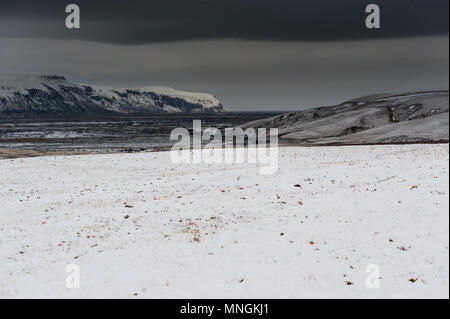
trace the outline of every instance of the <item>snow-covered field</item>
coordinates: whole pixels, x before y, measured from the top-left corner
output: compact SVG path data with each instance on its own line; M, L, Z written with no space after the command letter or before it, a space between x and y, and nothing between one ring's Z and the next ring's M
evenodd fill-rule
M349 147L289 147L280 149L279 170L275 175L260 175L254 165L172 164L168 152L154 153L46 157L0 161L0 298L39 297L208 298L245 298L354 297L368 298L389 297L449 297L449 145L436 145L353 146ZM79 265L80 288L68 289L65 284L67 264Z

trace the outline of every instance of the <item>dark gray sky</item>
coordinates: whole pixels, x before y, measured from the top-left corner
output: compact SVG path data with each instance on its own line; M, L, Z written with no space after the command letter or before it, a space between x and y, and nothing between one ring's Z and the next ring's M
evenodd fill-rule
M122 87L154 85L165 85L180 89L213 93L231 109L242 110L297 109L326 104L332 104L359 95L379 92L427 89L448 89L448 0L373 0L369 1L353 0L296 0L145 0L110 1L97 0L47 1L0 0L0 72L25 73L54 73L63 74L73 81ZM81 7L81 30L69 30L65 28L65 5L75 3ZM365 6L370 3L377 3L381 9L381 30L365 29Z

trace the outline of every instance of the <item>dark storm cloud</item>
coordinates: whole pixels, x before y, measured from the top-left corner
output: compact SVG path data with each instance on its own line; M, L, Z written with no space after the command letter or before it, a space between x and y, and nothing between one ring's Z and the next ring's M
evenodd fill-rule
M304 109L310 107L336 104L354 97L373 93L448 89L449 45L447 36L434 36L336 42L252 41L229 39L154 43L143 45L121 45L88 41L28 39L0 39L0 72L32 74L62 74L73 82L118 87L167 86L182 90L212 93L231 110L287 110Z
M57 0L0 0L0 73L61 74L74 82L122 87L160 85L188 91L213 93L228 107L234 110L277 110L296 109L338 103L353 97L372 93L440 89L448 89L448 0L291 0ZM65 26L65 6L70 3L77 3L81 9L81 30L68 30ZM364 23L366 17L365 6L371 3L377 3L381 9L381 30L366 30Z
M364 38L395 37L448 34L448 20L449 0L366 0L347 0L343 1L331 0L194 0L136 0L116 1L112 0L30 1L18 0L10 1L0 0L0 37L30 37L76 39L123 44L130 44L218 38L235 38L253 40L299 41L297 40L318 41L360 39ZM67 30L64 26L65 6L70 3L76 3L81 7L82 25L81 30ZM364 25L365 15L365 6L370 3L377 3L381 9L381 30L367 30Z

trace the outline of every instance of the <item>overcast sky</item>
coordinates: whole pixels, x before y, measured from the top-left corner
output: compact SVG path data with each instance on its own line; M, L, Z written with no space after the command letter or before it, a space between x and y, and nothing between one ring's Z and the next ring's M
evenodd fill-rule
M329 0L290 1L286 0L160 0L94 1L90 0L54 1L0 1L0 72L33 74L52 73L63 74L71 81L120 87L164 85L178 89L213 93L227 106L234 110L276 110L301 109L314 106L338 103L348 98L364 94L413 90L448 89L449 45L448 34L448 0L343 1ZM365 29L365 5L376 2L381 8L381 30ZM65 5L75 3L81 7L81 30L69 30L65 28Z

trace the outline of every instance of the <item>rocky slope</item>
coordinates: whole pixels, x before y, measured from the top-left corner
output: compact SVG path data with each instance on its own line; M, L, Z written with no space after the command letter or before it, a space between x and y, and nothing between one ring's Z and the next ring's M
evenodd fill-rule
M216 98L209 94L177 91L170 88L156 87L133 89L123 89L105 88L71 83L61 76L47 75L41 76L13 75L0 75L0 117L56 117L135 114L143 114L159 112L221 112L226 110Z
M449 140L449 91L432 91L430 92L418 92L395 94L378 94L354 99L335 106L322 107L284 114L270 118L256 121L246 124L243 128L254 127L278 127L281 141L285 140L305 144L350 144L410 142L440 142Z

